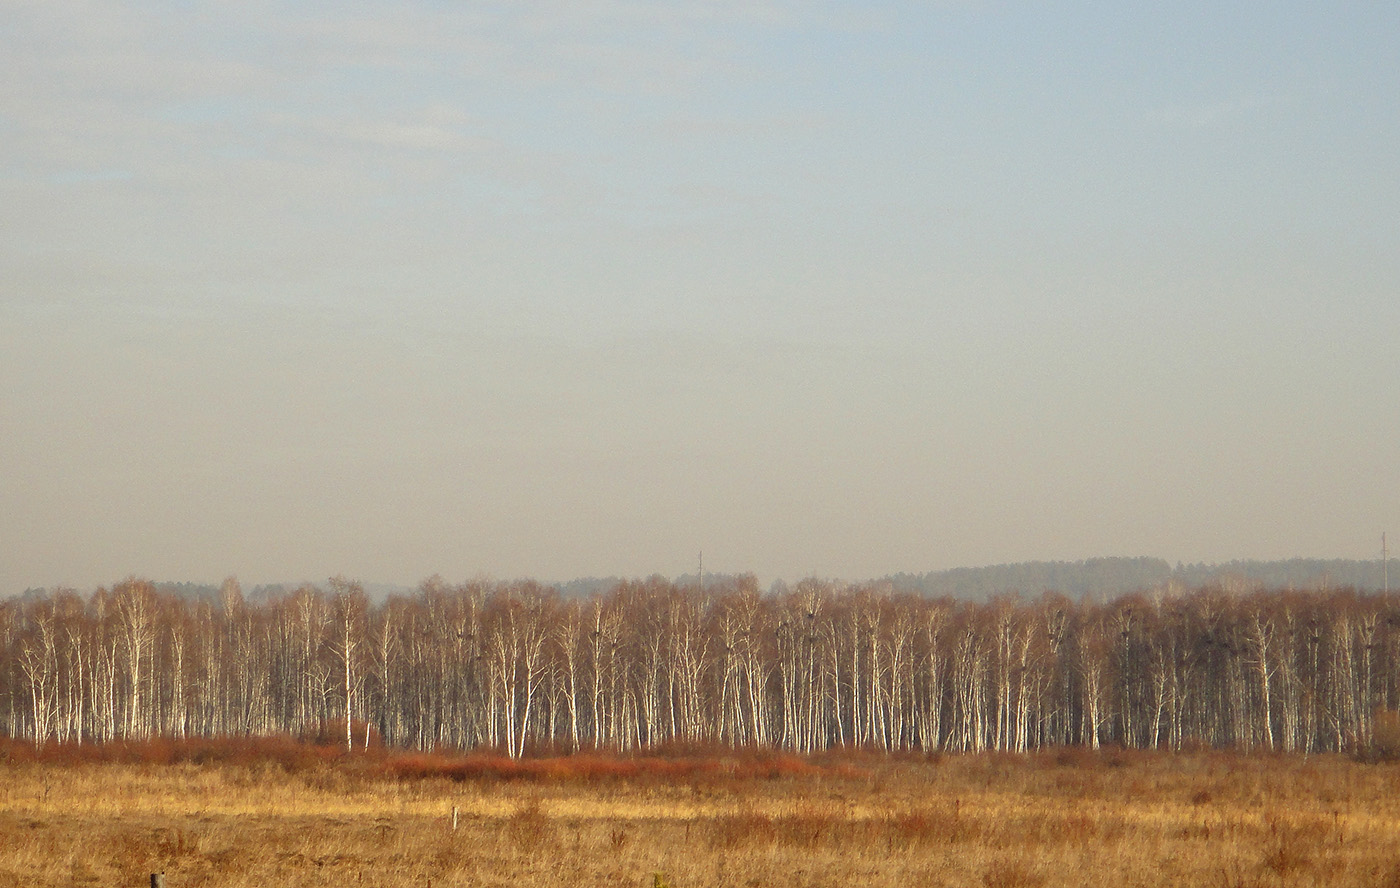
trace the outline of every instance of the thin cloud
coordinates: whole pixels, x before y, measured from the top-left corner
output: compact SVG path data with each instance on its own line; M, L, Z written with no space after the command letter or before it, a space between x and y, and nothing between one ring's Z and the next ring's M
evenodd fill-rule
M385 121L357 121L326 127L321 131L354 141L395 149L407 149L423 151L441 151L460 150L470 146L481 147L482 141L471 142L461 134L439 125L419 123L405 123Z
M1152 109L1144 116L1150 125L1172 129L1200 130L1230 124L1259 112L1291 105L1294 100L1289 96L1271 95L1267 96L1235 97L1206 102L1171 104Z

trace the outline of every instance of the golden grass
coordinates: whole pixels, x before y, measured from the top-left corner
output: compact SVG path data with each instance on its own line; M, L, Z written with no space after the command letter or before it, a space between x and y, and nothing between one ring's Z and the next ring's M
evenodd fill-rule
M1101 756L947 757L934 761L859 760L840 769L765 779L558 781L456 781L433 777L409 779L332 762L298 772L264 764L8 763L0 766L0 886L146 886L151 872L166 872L168 887L597 885L764 886L924 885L1047 888L1054 886L1400 886L1400 768L1336 758L1245 757L1206 753L1163 756L1107 754ZM452 807L459 808L459 828L451 830Z

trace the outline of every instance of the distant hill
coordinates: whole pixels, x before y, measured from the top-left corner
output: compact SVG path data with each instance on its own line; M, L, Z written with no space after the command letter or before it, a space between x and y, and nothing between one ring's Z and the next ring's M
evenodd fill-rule
M552 583L552 587L558 590L563 597L570 598L586 598L596 593L603 593L617 586L623 580L619 577L611 576L605 578L591 577L574 579L566 582Z
M1222 564L1207 564L1177 565L1172 577L1190 588L1229 578L1241 578L1260 583L1269 588L1292 588L1299 589L1351 587L1361 590L1380 590L1383 583L1383 564L1381 560L1311 559L1297 558L1277 561L1233 561ZM1391 568L1391 588L1397 587L1395 568Z
M1077 561L1034 561L916 573L899 573L876 579L899 592L981 601L1000 595L1033 596L1052 590L1072 597L1109 598L1173 584L1187 590L1224 582L1242 582L1270 589L1316 589L1349 587L1365 591L1379 591L1383 584L1382 560L1312 559L1299 558L1273 561L1239 560L1223 563L1169 564L1165 559L1142 556L1093 558ZM624 579L612 576L581 578L549 584L565 597L586 597L611 590ZM219 601L219 586L184 582L155 582L157 590L191 600ZM301 584L263 584L244 591L250 603L259 603L294 591ZM380 602L392 595L413 594L415 587L367 582L363 587L371 600ZM733 585L751 575L705 572L706 588ZM699 578L693 573L674 578L676 586L694 586ZM54 590L35 588L25 590L19 597L41 597ZM1400 588L1400 568L1392 569L1391 588ZM788 588L782 579L773 581L772 590Z
M902 573L884 577L895 589L929 596L984 600L999 595L1037 595L1045 591L1057 591L1073 597L1111 597L1156 588L1172 583L1189 589L1227 581L1241 581L1266 587L1303 589L1353 587L1362 590L1380 590L1384 581L1381 560L1295 559L1272 561L1234 561L1218 564L1171 565L1163 559L1143 556L1098 558L1079 561L1034 561L974 568L961 568L917 574Z
M973 568L962 568L918 574L900 573L885 578L899 591L912 592L932 597L949 597L974 600L986 600L998 595L1035 595L1050 589L1073 597L1090 596L1113 596L1155 587L1169 581L1174 569L1164 559L1147 557L1108 557L1074 561L1034 561Z

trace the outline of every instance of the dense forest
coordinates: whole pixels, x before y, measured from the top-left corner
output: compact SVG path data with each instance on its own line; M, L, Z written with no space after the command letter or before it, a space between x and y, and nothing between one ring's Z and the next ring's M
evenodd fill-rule
M889 750L1022 751L1057 745L1164 747L1203 745L1295 751L1365 751L1378 723L1400 706L1400 596L1350 590L1269 590L1239 581L1185 590L1173 585L1104 601L1047 593L1032 599L961 600L906 593L888 581L849 585L811 579L765 594L748 575L701 587L658 578L620 583L584 597L532 582L426 582L415 592L373 601L359 584L339 578L249 600L232 578L212 597L183 595L134 578L85 595L63 589L0 602L0 729L10 736L68 743L157 737L336 734L351 748L378 742L405 747L491 747L514 755L597 747L624 750L667 744L767 747L807 752L845 745Z

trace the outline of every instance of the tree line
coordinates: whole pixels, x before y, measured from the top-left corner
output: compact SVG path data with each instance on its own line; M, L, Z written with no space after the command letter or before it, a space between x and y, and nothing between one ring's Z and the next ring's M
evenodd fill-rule
M340 578L252 603L231 578L215 600L178 596L135 577L86 595L65 589L0 602L0 731L40 743L267 735L324 736L330 725L351 750L375 742L408 748L493 748L516 757L538 751L631 750L670 745L773 748L808 753L836 747L934 751L1024 751L1071 745L1178 749L1195 745L1305 752L1366 750L1382 720L1400 704L1400 596L1341 589L1301 592L1224 584L1187 590L1170 586L1102 602L1053 594L979 602L909 594L884 581L853 585L810 579L764 594L750 575L702 588L653 576L579 599L531 581L448 583L433 577L414 592L372 602L359 584Z

